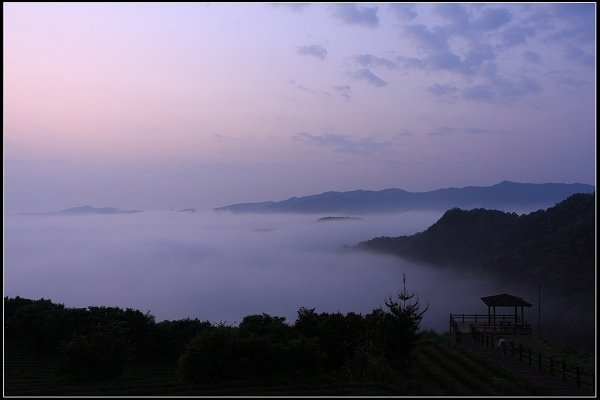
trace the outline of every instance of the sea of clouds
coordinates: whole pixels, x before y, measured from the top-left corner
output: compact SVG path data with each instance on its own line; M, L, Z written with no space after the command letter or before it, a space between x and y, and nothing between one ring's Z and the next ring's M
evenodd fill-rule
M364 215L359 220L315 221L327 215L283 214L246 215L209 211L193 213L170 211L153 211L133 214L64 216L60 215L7 216L4 225L4 295L9 297L48 298L69 307L104 306L129 307L151 313L157 320L191 318L236 324L246 315L265 313L285 317L287 322L294 323L299 307L315 308L317 312L355 312L364 314L383 306L388 295L396 296L402 289L404 273L408 291L416 293L423 307L430 304L421 326L439 331L447 330L449 313L484 313L488 310L479 298L502 292L495 282L473 277L443 268L413 264L395 256L356 251L340 251L340 247L376 237L408 235L424 230L440 218L443 212L411 212L392 214Z

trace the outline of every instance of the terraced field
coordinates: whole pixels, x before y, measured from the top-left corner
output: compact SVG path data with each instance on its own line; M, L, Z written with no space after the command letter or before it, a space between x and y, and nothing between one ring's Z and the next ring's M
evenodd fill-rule
M148 395L167 396L188 395L215 396L256 395L289 396L297 395L368 396L429 395L450 396L454 395L469 396L524 396L545 394L542 388L518 377L481 356L440 336L431 336L421 344L415 354L415 365L410 375L402 379L402 389L385 383L353 382L339 378L323 377L300 381L281 380L267 381L240 381L217 384L197 384L180 381L177 377L175 365L167 363L138 363L130 365L120 378L94 383L70 382L55 374L54 366L55 358L36 355L10 341L5 343L4 395L14 396L49 395L75 396L108 395Z
M431 396L518 396L541 395L546 394L545 390L541 387L517 376L480 355L454 343L448 340L436 340L418 347L415 356L414 381L421 384L417 394Z
M45 355L37 355L9 341L5 345L4 372L4 396L57 396L101 396L105 395L116 396L136 396L153 395L184 396L189 395L204 396L279 395L283 396L296 395L330 395L334 396L353 395L386 396L398 394L392 386L379 383L369 383L349 382L331 378L317 378L298 382L286 380L268 381L239 381L216 384L197 384L180 381L176 376L176 364L164 363L136 363L129 366L120 378L92 383L67 381L55 373L55 358Z

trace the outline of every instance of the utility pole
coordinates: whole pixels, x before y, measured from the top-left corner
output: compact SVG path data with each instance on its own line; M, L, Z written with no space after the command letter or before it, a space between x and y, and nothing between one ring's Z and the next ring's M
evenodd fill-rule
M542 338L541 337L541 281L539 281L538 284L538 337Z

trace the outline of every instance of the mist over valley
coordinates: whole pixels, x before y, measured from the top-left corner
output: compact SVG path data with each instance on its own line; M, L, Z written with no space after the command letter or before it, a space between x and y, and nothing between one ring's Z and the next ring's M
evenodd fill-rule
M438 219L442 213L419 212L364 216L359 220L314 223L321 215L275 215L245 216L208 212L191 214L167 211L158 211L126 215L87 215L76 218L53 216L10 216L5 223L5 295L32 298L48 298L72 307L96 305L130 307L151 312L159 320L166 319L195 318L236 323L245 315L266 313L285 317L292 324L300 307L316 308L319 312L367 312L382 306L387 296L397 294L402 288L402 274L406 272L408 289L418 294L423 305L431 304L423 322L424 326L440 330L447 329L447 313L465 310L482 312L481 296L493 293L496 289L492 282L480 281L407 262L393 256L342 252L339 247L383 234L400 235L421 231Z
M418 211L399 213L361 215L361 218L315 214L238 214L209 211L188 212L162 210L131 214L29 215L8 215L5 224L5 295L49 299L73 307L96 305L129 307L153 314L157 320L191 318L236 324L246 315L265 313L285 317L288 323L294 323L299 307L315 308L320 312L350 312L367 313L383 305L388 296L394 296L402 290L402 275L407 274L407 289L418 296L423 307L429 305L421 327L442 332L448 329L448 313L487 313L480 297L505 292L521 296L536 304L527 314L528 321L537 321L537 292L529 286L464 269L443 268L434 265L405 260L394 255L344 250L345 246L355 244L374 237L411 235L425 230L438 221L444 212ZM560 298L544 299L548 308L562 307Z

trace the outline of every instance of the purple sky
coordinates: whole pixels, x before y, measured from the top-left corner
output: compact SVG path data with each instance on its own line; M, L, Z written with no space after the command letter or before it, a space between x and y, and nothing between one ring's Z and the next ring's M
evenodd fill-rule
M274 200L332 190L401 188L419 192L450 186L491 185L506 179L523 182L577 182L595 184L595 4L286 4L130 3L126 4L4 3L4 205L6 212L47 211L86 204L141 209L215 207L236 202Z

